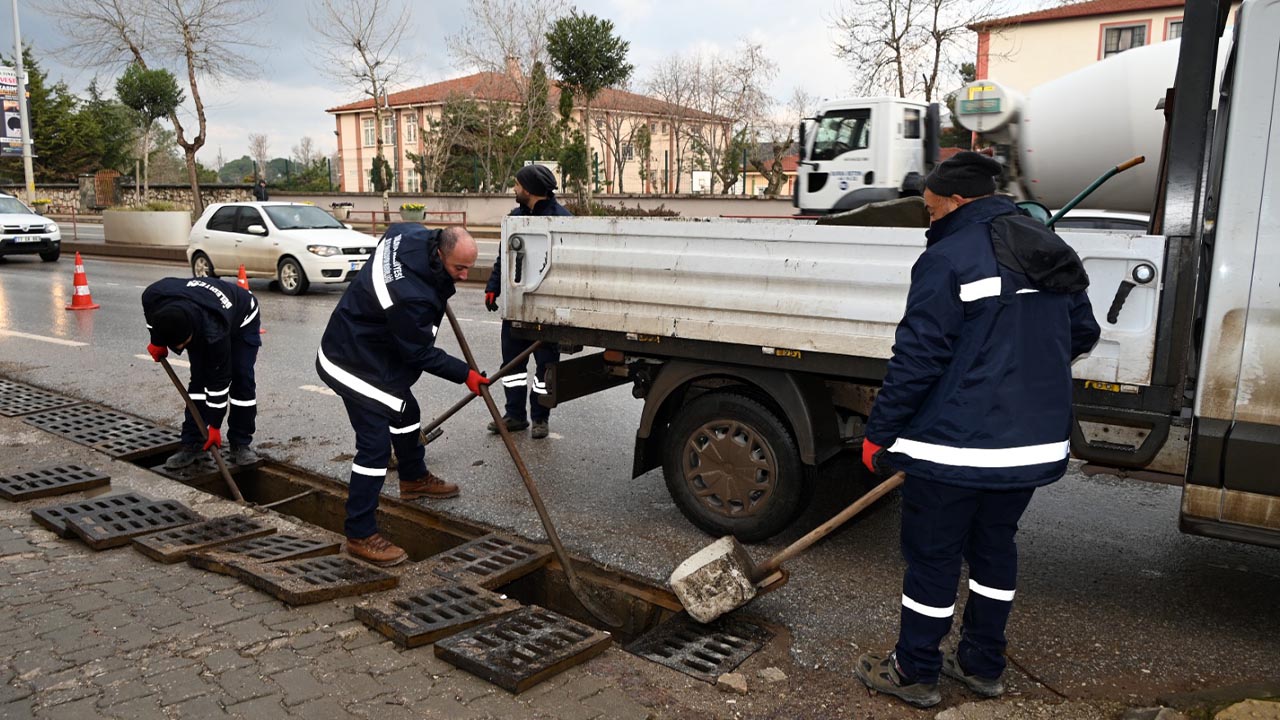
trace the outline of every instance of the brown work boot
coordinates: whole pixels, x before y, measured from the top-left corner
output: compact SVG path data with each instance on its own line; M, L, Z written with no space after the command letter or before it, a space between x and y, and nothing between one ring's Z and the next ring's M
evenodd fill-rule
M429 471L425 476L417 480L407 480L401 479L399 485L401 500L412 500L421 498L436 499L443 499L457 497L460 493L459 487L455 484L445 481Z
M407 553L401 548L391 543L376 532L371 536L362 539L348 538L346 545L347 553L352 556L378 566L385 567L397 565L408 559Z

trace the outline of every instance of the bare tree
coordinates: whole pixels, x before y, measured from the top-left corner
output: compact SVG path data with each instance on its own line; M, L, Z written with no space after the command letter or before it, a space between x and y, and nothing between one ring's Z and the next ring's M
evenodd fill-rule
M660 128L665 126L668 132L669 149L673 157L668 157L669 169L675 172L674 186L668 177L662 177L662 191L679 193L685 162L685 155L690 145L691 135L687 132L688 116L687 109L693 105L696 88L695 79L700 67L700 61L696 56L690 57L672 55L659 62L647 83L648 93L664 102Z
M797 152L798 132L799 123L804 122L804 118L810 117L815 109L816 98L802 88L796 87L785 107L778 108L773 115L760 123L754 139L757 145L749 161L752 168L762 175L768 183L765 194L773 196L781 192L788 178L784 167L784 159Z
M375 120L375 174L380 173L386 162L384 151L384 114L389 111L388 88L399 80L406 59L400 55L400 46L406 30L411 26L409 8L400 0L321 0L309 16L311 27L321 38L315 49L317 69L335 81L358 92L372 101ZM389 187L383 186L383 212L389 212Z
M246 50L254 46L252 31L261 13L258 0L77 0L52 6L45 11L58 18L60 27L69 40L65 49L86 66L119 65L136 62L144 68L161 67L172 70L177 77L185 77L185 90L196 119L197 133L189 138L178 109L169 115L175 130L175 142L182 148L193 197L193 213L203 213L203 202L200 194L196 154L204 146L207 135L207 121L200 89L200 83L250 75L254 64L244 60Z
M599 121L605 148L613 161L615 192L621 193L625 191L623 179L626 164L635 157L635 141L638 130L648 122L647 118L628 113L606 110Z
M835 54L851 65L859 79L854 88L861 94L893 93L900 97L922 96L927 103L936 100L943 94L939 84L957 82L959 63L973 56L973 35L967 27L1005 14L1004 0L847 0L833 23L842 38L835 43Z
M777 74L777 64L765 56L762 45L743 41L731 55L717 55L696 64L694 107L714 117L697 124L691 132L693 148L703 157L712 175L712 192L718 179L723 193L727 192L742 168L737 158L730 154L738 150L744 140L754 136L756 127L764 120L771 101L764 88Z
M291 153L294 160L301 168L307 168L323 159L323 155L315 145L314 140L309 136L305 136L300 139L299 143L292 148Z
M521 100L527 99L535 63L547 62L547 35L556 19L568 11L566 0L469 0L467 4L467 18L461 30L445 41L457 67L508 76Z
M256 173L259 179L265 180L270 160L268 137L264 134L251 133L248 137L249 147L249 153L256 165Z

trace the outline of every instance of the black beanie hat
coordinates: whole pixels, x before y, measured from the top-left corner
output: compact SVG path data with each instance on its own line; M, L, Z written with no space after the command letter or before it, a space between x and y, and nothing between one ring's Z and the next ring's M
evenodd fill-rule
M166 305L155 312L150 319L150 327L151 343L158 346L167 347L173 347L187 340L192 335L192 325L186 313L180 308L173 305Z
M531 164L523 167L515 173L515 177L522 187L532 195L540 197L550 197L558 185L554 174L546 166L538 164Z
M1002 174L1002 165L992 158L973 151L963 151L936 166L925 180L926 188L937 195L946 196L958 195L967 198L979 197L994 194L996 190L996 177Z

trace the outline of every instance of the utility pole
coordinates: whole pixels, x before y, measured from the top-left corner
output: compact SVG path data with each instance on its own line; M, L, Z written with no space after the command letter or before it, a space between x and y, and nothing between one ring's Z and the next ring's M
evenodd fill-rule
M18 0L12 0L15 56L15 66L17 81L17 96L20 114L22 152L26 189L26 202L31 203L35 198L32 158L32 148L29 117L26 94L25 73L23 59L23 50L19 22Z

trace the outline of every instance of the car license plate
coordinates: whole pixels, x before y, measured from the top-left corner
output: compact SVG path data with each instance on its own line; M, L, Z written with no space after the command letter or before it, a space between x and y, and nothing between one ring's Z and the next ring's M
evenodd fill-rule
M356 271L362 269L365 264L365 261L350 261L350 271Z
M13 239L15 243L36 243L41 242L46 238L39 236L18 236Z

